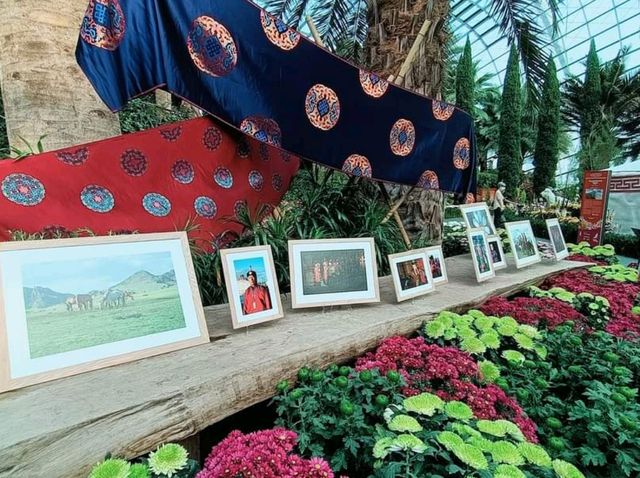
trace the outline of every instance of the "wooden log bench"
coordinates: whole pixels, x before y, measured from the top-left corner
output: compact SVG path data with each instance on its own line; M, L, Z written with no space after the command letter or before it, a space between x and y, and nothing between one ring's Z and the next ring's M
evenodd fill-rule
M212 341L208 344L30 387L0 395L0 478L86 478L92 465L101 460L107 452L127 458L134 458L150 451L161 443L186 439L207 427L237 412L273 396L276 383L283 379L293 379L298 369L305 365L320 367L336 362L345 362L375 347L383 338L398 334L410 335L426 320L445 309L458 310L475 306L493 295L508 295L560 272L587 265L579 262L546 262L518 270L512 265L494 278L481 284L476 283L470 256L458 256L446 260L450 282L426 296L397 304L390 278L381 278L381 303L319 309L289 310L287 296L283 300L286 310L286 318L243 330L232 331L228 306L223 305L206 308L206 315Z

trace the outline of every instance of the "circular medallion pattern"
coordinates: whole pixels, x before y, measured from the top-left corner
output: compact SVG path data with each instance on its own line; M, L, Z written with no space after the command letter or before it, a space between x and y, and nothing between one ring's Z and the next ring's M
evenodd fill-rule
M382 79L377 75L373 73L363 70L359 70L359 77L360 83L365 93L370 96L375 98L379 98L385 94L388 88L389 84L388 82Z
M203 134L203 138L202 140L205 147L210 150L216 150L220 145L222 141L222 135L219 129L212 126L205 129Z
M173 142L177 141L182 132L182 127L180 126L176 126L176 127L160 130L160 134L164 139L168 141Z
M269 149L266 143L261 143L259 146L259 155L262 161L269 161L270 159Z
M277 173L274 173L272 177L272 186L274 190L278 192L282 190L283 184L283 179L281 175Z
M300 33L288 27L279 17L275 17L263 10L261 12L261 22L264 32L271 43L286 51L291 50L297 46L301 37Z
M470 164L470 143L468 139L463 137L458 140L454 148L453 158L453 162L454 166L458 169L463 170L468 168Z
M122 155L120 161L122 169L128 174L135 177L141 176L147 171L148 163L145 155L141 151L133 149L127 149Z
M42 183L34 177L25 174L15 173L5 177L1 184L1 189L4 196L10 201L22 206L34 206L42 202L45 196L45 189Z
M316 84L308 91L305 102L305 107L307 116L312 125L322 130L326 131L332 129L338 122L340 115L340 102L335 92L331 89L321 84Z
M197 214L204 218L208 219L212 219L216 216L217 212L217 206L214 200L206 196L199 196L194 203L194 208Z
M168 215L171 211L171 204L169 200L164 196L158 193L147 193L143 198L142 203L145 210L150 214L157 217L163 217Z
M83 41L90 45L110 51L117 49L121 42L125 33L126 25L125 18L119 0L90 0L81 25L80 34Z
M250 116L242 121L240 125L241 131L263 142L276 146L281 146L281 131L279 125L273 119L256 116Z
M347 158L343 164L342 169L343 172L357 176L372 178L372 168L368 159L364 156L356 154L352 154Z
M425 170L422 174L417 183L417 187L425 189L439 189L439 180L437 175L434 171L430 170Z
M449 119L454 113L455 109L454 105L449 104L445 102L436 100L432 100L432 110L434 118L441 121L445 121Z
M250 147L246 139L244 138L240 138L237 143L236 148L237 155L241 158L246 158L249 156L250 152Z
M247 207L247 202L244 200L237 200L234 205L234 215L235 215L237 219L243 211L246 211Z
M89 156L89 152L88 148L80 148L73 151L63 151L56 153L56 157L61 161L66 164L73 166L78 166L84 164L88 160Z
M399 119L393 126L390 133L390 146L393 153L399 156L407 156L412 152L415 144L416 135L414 126L411 121L404 119Z
M171 171L173 179L182 184L189 184L193 181L195 176L195 172L193 166L188 161L184 160L179 160L174 163Z
M249 185L256 191L260 192L263 188L264 183L264 179L261 173L256 170L252 170L248 176Z
M107 188L96 185L88 185L80 192L80 198L83 205L90 210L99 213L106 213L112 210L115 204L114 196Z
M191 29L188 34L187 41L188 50L195 65L202 71L214 77L220 77L229 74L236 66L238 57L235 43L230 33L224 26L208 16L200 16L193 21Z
M217 167L214 173L214 181L221 187L226 189L230 189L233 185L233 178L232 174L230 170L224 167Z

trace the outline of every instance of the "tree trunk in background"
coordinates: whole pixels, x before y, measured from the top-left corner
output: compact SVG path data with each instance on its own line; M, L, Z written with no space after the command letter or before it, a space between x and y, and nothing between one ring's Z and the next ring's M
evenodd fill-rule
M10 146L27 149L18 136L28 141L34 148L40 136L46 135L43 142L46 151L121 134L118 117L110 112L98 97L77 64L75 58L75 47L86 3L80 0L57 2L50 0L0 0L0 80Z
M431 26L414 62L405 79L404 86L416 92L439 99L444 75L445 49L449 34L446 28L446 22L450 7L449 0L372 0L372 7L369 22L370 28L366 50L368 68L385 78L397 74L426 17L431 19ZM443 219L443 196L441 192L428 191L416 188L398 211L412 240L420 239L437 241L441 240L441 226ZM403 195L408 187L394 186L388 188L392 198L396 200Z

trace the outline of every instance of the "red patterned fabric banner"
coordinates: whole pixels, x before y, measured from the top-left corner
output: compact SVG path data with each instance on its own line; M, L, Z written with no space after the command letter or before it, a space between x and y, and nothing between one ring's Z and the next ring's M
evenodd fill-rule
M276 148L241 134L208 118L199 118L141 132L15 160L0 160L0 241L9 239L11 231L38 232L48 228L74 230L86 228L99 235L120 231L160 232L184 229L187 224L199 226L189 234L203 248L210 251L212 242L226 231L240 231L241 226L229 221L243 206L255 213L264 203L270 211L278 204L299 167L299 159Z

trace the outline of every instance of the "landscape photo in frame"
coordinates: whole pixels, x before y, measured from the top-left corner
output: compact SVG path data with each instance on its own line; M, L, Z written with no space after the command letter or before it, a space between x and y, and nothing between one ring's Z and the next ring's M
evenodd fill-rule
M222 249L221 255L226 286L231 310L233 328L245 327L281 318L284 316L275 268L273 259L271 246L256 246L232 249Z
M434 290L434 284L431 274L431 270L426 253L422 250L415 250L402 253L389 255L389 262L396 295L398 302L420 296L428 293Z
M478 228L468 230L468 236L475 274L478 282L482 282L495 276L495 272L492 261L487 236L482 228Z
M436 286L448 283L448 278L446 266L443 253L441 246L432 246L427 248L423 249L427 256L428 263L429 263L433 280L435 286Z
M297 308L379 302L380 298L374 240L370 237L353 239L297 240L289 241L289 255L292 307Z
M517 268L521 268L541 261L541 257L537 245L537 241L533 232L529 221L524 221L510 222L505 224L506 229Z
M0 243L0 331L2 362L0 366L0 390L8 390L208 342L209 338L188 244L186 232Z
M547 219L546 224L549 236L554 252L555 256L558 261L568 257L569 253L568 249L566 245L561 227L557 218Z
M498 270L503 269L507 267L507 263L503 248L501 236L489 236L487 239L489 246L490 251L493 264L494 270Z
M460 206L463 218L468 229L482 228L487 236L497 235L497 231L494 225L492 216L486 203L482 202L483 203L476 203Z

